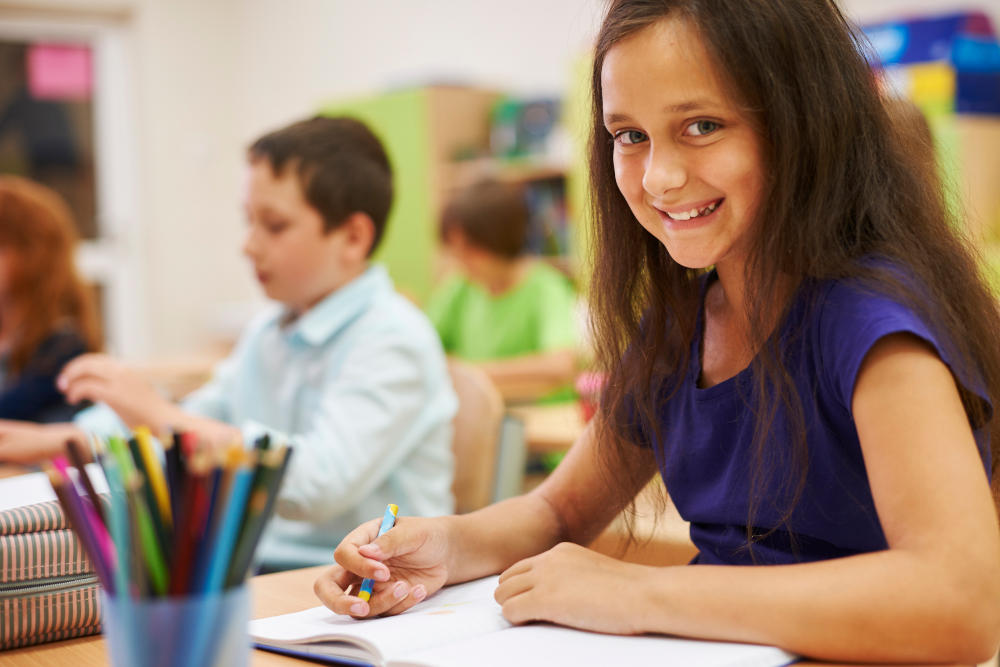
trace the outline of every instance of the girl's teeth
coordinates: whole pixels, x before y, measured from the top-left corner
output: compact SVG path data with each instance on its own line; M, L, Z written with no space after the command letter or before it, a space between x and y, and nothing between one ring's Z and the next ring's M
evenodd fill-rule
M701 209L692 209L686 212L672 213L667 213L668 217L675 220L682 221L686 221L696 217L707 215L713 212L718 207L718 202L715 202Z

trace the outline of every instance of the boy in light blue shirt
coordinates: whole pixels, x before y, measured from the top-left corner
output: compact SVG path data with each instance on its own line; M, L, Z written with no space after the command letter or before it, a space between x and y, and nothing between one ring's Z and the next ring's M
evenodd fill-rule
M249 227L243 248L267 296L279 302L248 326L232 354L217 369L210 382L186 398L180 406L168 403L131 371L103 355L88 355L65 367L59 383L71 402L88 399L110 406L126 425L192 430L209 442L249 441L262 432L295 448L271 523L258 553L266 569L281 569L331 562L333 547L358 523L381 515L388 502L397 503L408 514L430 516L452 512L451 420L457 407L438 337L423 314L395 291L385 269L368 261L383 233L392 197L391 168L381 143L362 123L348 118L313 118L265 135L250 146L247 185L243 202ZM80 429L107 432L109 427L105 405L80 413L75 423Z

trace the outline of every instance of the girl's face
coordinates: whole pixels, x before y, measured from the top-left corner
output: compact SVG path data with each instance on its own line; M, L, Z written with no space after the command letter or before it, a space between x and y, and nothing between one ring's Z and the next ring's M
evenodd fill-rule
M639 223L662 243L675 261L690 269L743 263L764 181L761 142L748 117L734 105L695 29L681 19L665 19L617 43L607 52L601 73L604 124L614 139L613 159L617 185Z

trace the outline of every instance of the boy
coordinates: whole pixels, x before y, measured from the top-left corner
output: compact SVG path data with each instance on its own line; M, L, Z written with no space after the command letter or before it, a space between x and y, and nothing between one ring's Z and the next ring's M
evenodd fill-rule
M524 254L529 215L521 187L485 180L460 192L446 207L442 215L440 233L444 245L460 267L463 275L444 284L429 300L427 312L439 334L447 353L481 366L507 399L534 398L571 386L576 370L576 295L568 279L552 266Z
M281 303L251 323L231 355L218 367L212 380L176 406L161 398L135 374L105 356L89 355L67 366L59 382L71 402L86 399L107 403L127 425L192 430L211 442L249 441L262 431L295 447L272 521L257 553L265 569L282 569L329 562L336 543L357 523L381 515L389 502L398 503L410 515L438 515L452 511L451 422L456 406L440 344L425 317L394 290L384 269L368 262L384 231L392 196L391 169L380 141L362 124L352 119L316 117L263 136L250 147L245 206L248 228L243 248L267 296ZM109 431L99 407L80 414L75 423L86 430Z

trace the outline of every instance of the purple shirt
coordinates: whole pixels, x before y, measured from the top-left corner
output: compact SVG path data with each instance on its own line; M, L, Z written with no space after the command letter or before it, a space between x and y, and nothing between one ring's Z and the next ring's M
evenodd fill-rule
M786 361L803 404L809 460L805 489L786 526L781 524L781 513L792 491L781 482L796 479L797 471L777 472L778 479L766 479L758 488L765 490L753 521L757 534L779 528L754 546L752 555L746 544L750 475L754 465L752 400L746 400L754 385L751 367L712 387L698 388L703 317L700 312L688 372L676 396L658 408L662 443L647 429L639 429L640 444L653 447L664 482L682 517L691 523L691 538L700 552L694 562L710 564L773 564L814 561L888 548L874 505L851 409L854 386L863 358L878 340L892 333L909 332L930 343L964 386L972 390L989 404L980 383L963 378L951 363L946 348L923 321L909 309L888 298L863 291L844 282L828 282L816 286L813 308L801 289L782 332L799 331L787 349ZM784 410L778 409L766 455L780 457L789 445ZM974 432L980 453L989 471L989 435L980 427ZM703 283L716 278L713 272Z

